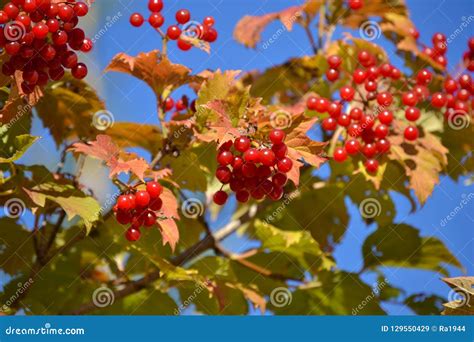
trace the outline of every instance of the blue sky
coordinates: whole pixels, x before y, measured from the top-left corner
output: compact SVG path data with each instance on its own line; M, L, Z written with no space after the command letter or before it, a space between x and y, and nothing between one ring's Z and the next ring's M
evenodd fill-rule
M97 88L117 121L156 122L156 103L153 94L147 86L129 76L115 73L103 74L103 70L115 54L124 51L131 55L160 48L160 37L147 25L138 29L131 27L128 22L129 15L135 11L146 13L146 1L102 0L93 9L94 17L89 20L88 33L92 37L101 29L106 21L117 15L118 19L97 41L94 53L83 58L89 66L90 74L89 81ZM266 0L262 1L240 0L201 0L171 1L167 0L165 10L166 18L172 18L175 11L184 5L192 11L193 18L200 20L207 15L213 15L216 19L216 27L219 32L219 39L213 46L210 55L196 49L182 53L171 43L169 57L173 62L187 65L196 73L208 68L215 69L261 70L283 62L289 58L312 53L306 37L300 28L284 33L267 49L250 50L236 43L232 37L233 28L241 17L248 14L262 14L283 9L300 1ZM456 207L465 195L474 191L474 187L465 185L463 180L456 183L447 178L443 178L426 205L414 214L409 214L409 203L399 195L394 195L397 208L396 222L406 222L419 228L424 236L434 235L443 241L457 256L469 274L474 274L474 237L473 233L474 203L470 204L445 226L441 226L440 221ZM431 36L440 29L448 35L455 31L464 20L474 13L474 2L467 0L409 0L408 4L414 21L421 33L420 40L431 45ZM348 203L353 216L342 244L337 247L335 254L339 267L345 270L358 271L361 267L361 246L366 236L373 232L374 226L366 227L359 218L356 207ZM402 287L407 293L426 292L446 296L450 289L439 280L439 275L432 272L403 270L387 272L389 282L393 285ZM45 129L37 121L33 133L44 137L40 147L37 143L25 158L28 163L40 162L35 156L41 155L41 162L53 167L57 162L53 152L55 148ZM470 25L467 31L463 32L450 43L448 53L449 67L453 68L462 53L466 50L468 35L474 35ZM409 314L410 311L391 304L385 308L392 314ZM267 40L282 24L276 23L269 26L263 35L263 41ZM393 52L392 47L381 38L375 41ZM229 246L235 248L237 241L230 239ZM456 270L451 268L452 276L462 275ZM374 280L370 275L365 278L370 285ZM393 63L397 65L399 61L394 58Z

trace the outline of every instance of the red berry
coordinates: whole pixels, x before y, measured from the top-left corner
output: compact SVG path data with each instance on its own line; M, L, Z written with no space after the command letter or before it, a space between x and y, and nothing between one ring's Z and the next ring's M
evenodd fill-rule
M148 3L148 9L152 12L160 12L163 8L163 1L161 0L149 0Z
M282 144L285 139L286 135L284 131L279 129L275 129L270 132L269 137L272 143L275 144Z
M349 0L348 5L349 3L349 7L353 10L357 10L363 7L363 1L361 0Z
M74 10L68 5L64 4L64 5L59 7L59 10L58 15L62 21L63 20L64 22L68 22L73 18L74 14Z
M377 149L375 144L369 143L367 144L365 144L362 148L362 153L368 158L370 158L374 157L377 153Z
M334 69L338 69L342 62L342 58L336 55L332 55L327 58L327 61L330 67Z
M10 19L14 20L18 16L19 12L20 11L18 7L11 2L10 2L6 4L5 5L3 9L3 10L7 15ZM26 9L25 10L26 12Z
M349 126L351 122L351 118L350 116L346 114L343 114L338 117L337 122L340 126L345 127Z
M144 208L148 207L151 198L150 197L149 193L146 191L138 191L135 195L135 202L137 207Z
M389 133L389 129L387 125L381 124L380 124L376 126L374 130L375 134L375 136L379 139L385 138L388 134Z
M215 24L215 20L212 16L208 16L206 17L205 17L203 21L203 25L210 27L214 25Z
M364 164L367 172L370 173L376 173L378 169L379 164L377 160L373 159L368 159Z
M152 211L148 210L145 214L144 219L144 225L145 227L149 227L153 226L156 222L157 221L157 217L155 213Z
M418 39L420 34L418 30L414 27L410 27L408 30L409 34L411 34L414 39Z
M401 75L401 71L398 69L394 67L393 66L392 71L390 77L395 80L396 80L400 79Z
M236 198L238 202L242 203L246 203L249 199L250 195L248 191L244 190L241 190L236 193Z
M33 32L35 36L35 38L39 39L43 39L44 38L48 35L49 31L49 27L45 24L43 23L37 23L33 28Z
M415 107L408 107L405 111L405 116L408 121L417 121L420 117L421 114L419 109Z
M352 108L350 112L350 116L352 120L359 121L362 117L364 113L363 113L362 109L355 107L356 108Z
M164 17L158 12L154 12L150 14L148 21L151 26L155 28L158 28L162 26L164 22Z
M228 167L224 166L220 166L216 171L216 177L220 182L224 184L228 184L230 182L232 175L232 173Z
M372 92L376 91L377 89L377 83L375 81L371 80L367 80L364 86L367 91Z
M244 152L248 150L250 148L251 144L251 143L250 139L244 136L241 136L235 140L234 145L235 149L240 152Z
M152 211L157 211L161 210L163 204L162 200L158 197L150 200L149 209L154 210Z
M82 63L78 63L71 71L74 78L78 79L82 79L86 77L88 72L87 66L86 65Z
M130 18L130 22L132 26L136 27L140 27L144 22L144 19L142 15L138 13L133 13Z
M244 163L241 168L243 176L247 178L252 178L256 176L257 174L257 168L255 164L253 163Z
M284 144L276 144L272 146L272 150L274 153L276 157L276 158L281 159L285 157L287 153L288 149L288 147Z
M328 80L332 82L337 80L339 77L339 71L336 69L331 68L326 71L326 76Z
M269 196L272 200L276 201L280 200L283 196L284 191L283 190L281 187L274 187L272 191L269 195Z
M377 101L379 105L386 107L390 106L393 100L393 97L391 93L387 92L382 92L377 95Z
M120 195L117 201L117 206L119 210L123 211L127 211L131 210L135 208L135 198L132 194L133 197L132 197L128 195Z
M126 239L131 242L134 242L140 239L141 233L139 229L131 227L131 228L128 229L125 234Z
M384 139L381 139L376 142L377 151L381 154L386 153L390 150L390 143L388 140Z
M276 161L276 158L274 152L270 149L265 148L265 149L260 150L259 154L259 158L261 163L266 166L274 166Z
M207 42L212 43L217 40L218 34L216 30L213 27L205 26L203 29L202 39Z
M356 69L353 74L353 79L354 83L359 84L365 83L364 82L367 77L367 72L361 69Z
M277 173L273 175L272 179L272 183L273 183L275 187L284 187L286 184L288 180L287 176L285 174L281 173Z
M68 34L64 31L60 31L62 30L55 32L52 36L53 43L56 45L63 45L67 43L68 41Z
M432 41L434 45L439 42L444 43L446 42L446 36L444 34L440 33L435 33L432 38Z
M404 134L404 136L406 140L411 141L413 141L417 139L419 135L419 132L417 127L413 126L409 126L405 129Z
M415 93L411 91L403 93L402 97L402 101L404 105L410 106L414 106L417 104L418 100L416 93Z
M167 34L168 38L172 40L176 40L180 37L181 33L181 29L178 26L174 25L170 25L167 30Z
M229 195L225 192L221 190L221 191L216 192L213 197L213 200L215 204L219 205L223 205L227 202L228 196Z
M190 14L189 10L185 9L182 9L177 11L175 16L178 23L183 24L187 23L190 19Z
M335 119L331 117L327 117L329 118L325 118L322 123L322 126L325 131L334 131L337 127L337 123L336 119Z
M183 51L187 51L191 49L192 48L192 44L188 42L187 41L182 39L178 39L177 44L178 48Z
M340 95L342 99L346 101L350 101L354 98L355 92L354 88L353 88L349 86L343 86L340 90Z
M292 169L293 163L288 157L286 157L277 162L277 166L279 171L285 173L287 173Z
M417 83L421 85L426 85L431 82L432 78L432 76L431 72L426 69L423 69L417 74L416 79Z
M386 125L390 125L393 120L393 114L391 111L387 110L384 110L378 114L378 118L380 122Z
M332 102L328 107L328 112L331 117L336 118L341 114L342 110L342 105L338 102Z
M259 161L259 152L258 150L254 148L249 148L243 155L243 157L246 162L258 163Z
M347 154L345 149L341 147L339 147L335 149L333 157L336 162L344 162L347 158Z
M132 217L130 213L125 211L118 211L116 214L116 218L119 223L123 225L125 225L131 223L132 219Z
M468 74L461 74L463 75L459 76L458 81L461 88L470 90L472 86L472 80L470 75Z
M455 92L458 88L457 82L455 80L451 79L447 79L444 83L444 88L447 92L451 94Z
M358 140L354 139L350 139L346 141L345 145L345 149L348 154L353 155L358 153L360 148L360 144Z
M318 98L315 103L314 106L314 108L317 112L322 113L327 112L330 102L328 99L324 98Z
M241 157L235 156L233 162L232 161L232 166L234 170L234 171L239 169L243 166L244 162L244 161Z
M388 63L385 63L381 65L378 70L383 77L391 77L392 73L392 71L393 67Z
M363 50L358 53L358 59L361 64L367 67L368 66L367 63L372 59L372 55L367 51L365 50Z
M228 151L222 151L218 153L217 160L219 164L224 166L228 165L232 163L234 159L234 156L232 152Z
M163 191L163 188L160 183L159 183L155 181L151 181L146 183L146 189L151 199L154 199L160 196Z
M447 100L443 93L437 92L432 95L431 102L432 106L437 108L441 108L446 104ZM459 93L458 94L459 96Z
M87 5L85 3L81 2L77 2L74 6L73 9L77 16L81 17L87 15L88 11L89 10Z

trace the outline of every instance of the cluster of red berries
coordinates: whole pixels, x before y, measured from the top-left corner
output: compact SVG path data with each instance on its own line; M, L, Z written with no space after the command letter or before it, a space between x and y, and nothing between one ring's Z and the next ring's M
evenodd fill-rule
M288 180L287 173L291 171L293 164L292 160L287 157L288 148L284 142L286 135L282 130L275 129L270 132L269 137L271 143L269 147L261 146L257 148L252 147L252 142L247 136L242 136L232 141L228 141L220 147L217 159L219 166L216 172L217 179L224 185L229 184L231 190L236 193L236 200L242 203L246 203L251 197L257 200L261 200L266 197L276 201L282 199L284 192L284 187ZM227 202L228 194L222 189L215 193L213 199L216 204L223 205ZM255 141L253 145L258 145Z
M216 41L218 34L214 27L213 28L215 21L213 17L209 16L204 19L202 24L191 20L191 15L189 10L185 9L181 9L176 12L175 17L177 23L168 27L166 33L166 37L171 40L177 40L177 44L178 48L184 51L190 50L193 46L186 38L196 38L211 43ZM149 0L148 4L148 8L151 12L147 22L154 28L158 29L164 24L165 20L161 12L163 8L163 0ZM137 13L133 13L130 18L131 25L138 27L142 26L145 20L141 14Z
M435 33L432 37L433 48L427 46L423 48L423 53L428 56L434 61L444 67L446 67L448 63L446 56L447 50L447 40L445 35L441 33ZM419 32L415 37L416 39L419 35Z
M471 37L468 42L468 48L469 50L464 53L463 56L464 65L469 71L474 72L474 37Z
M363 6L363 0L348 0L348 4L350 8L350 9L355 10L361 9Z
M123 194L119 196L116 204L114 207L114 211L118 222L123 225L131 224L130 228L126 231L125 236L128 241L136 241L141 237L140 226L151 227L157 222L157 216L156 212L161 210L163 203L160 197L163 191L163 187L158 182L152 181L146 183L146 191L137 191L134 193Z
M444 92L438 92L432 95L431 102L432 106L438 108L446 107L445 118L451 122L459 118L459 115L471 115L474 108L474 80L468 73L459 75L457 80L448 77L444 82Z
M184 112L187 112L189 108L192 112L196 112L196 104L195 100L194 100L190 102L188 97L184 94L180 99L176 100L170 97L166 98L164 102L164 111L167 112L174 110L174 112L172 116L172 119L174 119L179 115Z
M17 70L22 71L23 81L21 88L24 93L29 94L34 91L35 86L45 86L50 79L56 81L63 77L66 69L70 69L73 76L78 79L82 79L86 76L88 71L86 65L78 62L78 56L74 51L89 52L92 48L92 41L85 37L84 31L77 27L80 17L85 16L89 10L88 6L83 2L70 1L62 3L54 3L50 0L13 0L6 4L0 12L0 46L11 58L2 65L2 73L7 76L12 76Z

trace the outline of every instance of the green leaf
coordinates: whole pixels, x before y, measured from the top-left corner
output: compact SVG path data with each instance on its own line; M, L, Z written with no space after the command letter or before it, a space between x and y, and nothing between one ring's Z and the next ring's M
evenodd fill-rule
M444 299L438 296L434 295L427 295L423 293L418 294L414 294L410 296L404 300L404 304L406 305L418 315L439 315L442 309L442 306Z
M207 181L203 166L201 166L199 156L191 151L187 150L181 152L179 156L167 155L161 160L161 164L172 169L173 173L170 178L182 187L191 191L205 191L207 186Z
M28 272L30 271L33 263L34 252L33 245L32 233L23 228L22 226L17 224L14 219L4 217L0 219L0 264L3 271L13 276Z
M25 133L24 135L20 135L15 137L13 144L14 145L9 147L5 146L1 146L4 144L0 144L1 149L1 153L3 154L8 150L8 156L0 156L0 163L10 163L16 161L21 158L26 151L35 143L38 138Z
M364 269L381 266L413 268L425 269L439 272L446 275L447 271L443 265L448 264L462 269L462 265L439 239L432 237L421 237L418 230L406 224L380 226L376 231L366 238L362 248L362 252L364 257Z

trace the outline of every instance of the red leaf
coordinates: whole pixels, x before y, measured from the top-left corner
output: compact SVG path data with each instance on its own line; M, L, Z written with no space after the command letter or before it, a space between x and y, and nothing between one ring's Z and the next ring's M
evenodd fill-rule
M162 236L163 242L163 246L167 244L168 242L173 252L175 249L176 245L179 240L179 231L175 221L172 219L167 219L159 221L159 225Z

